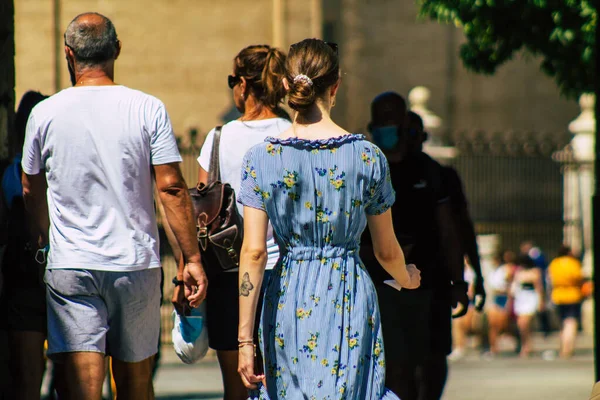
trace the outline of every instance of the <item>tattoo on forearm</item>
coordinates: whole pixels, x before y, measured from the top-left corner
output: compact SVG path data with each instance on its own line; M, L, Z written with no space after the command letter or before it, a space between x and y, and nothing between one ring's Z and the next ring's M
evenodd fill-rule
M254 289L254 285L250 282L249 272L245 272L242 278L242 282L240 286L240 291L239 289L240 296L243 296L248 297L250 293L250 291Z

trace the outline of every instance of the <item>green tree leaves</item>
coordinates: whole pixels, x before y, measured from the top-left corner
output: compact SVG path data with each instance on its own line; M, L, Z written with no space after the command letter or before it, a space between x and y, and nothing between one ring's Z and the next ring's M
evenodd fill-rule
M597 17L597 12L592 4L592 0L417 0L420 7L420 15L436 20L441 23L451 23L463 30L467 40L460 48L460 57L467 68L479 73L492 74L504 63L523 50L540 57L542 71L554 78L564 96L575 98L585 92L593 92L594 66L593 50Z

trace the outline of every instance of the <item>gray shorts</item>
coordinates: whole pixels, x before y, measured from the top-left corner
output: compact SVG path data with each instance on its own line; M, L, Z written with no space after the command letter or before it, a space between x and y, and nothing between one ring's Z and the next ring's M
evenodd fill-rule
M71 352L99 352L125 362L139 362L157 353L160 328L161 271L159 267L135 272L117 272L73 269L52 269L46 271L48 324L48 356Z

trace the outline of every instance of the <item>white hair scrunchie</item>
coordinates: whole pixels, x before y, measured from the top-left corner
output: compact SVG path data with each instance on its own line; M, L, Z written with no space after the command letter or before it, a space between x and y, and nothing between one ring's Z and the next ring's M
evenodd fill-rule
M296 83L300 81L305 83L312 87L313 83L313 82L307 75L303 74L298 74L300 75L295 76L293 81Z

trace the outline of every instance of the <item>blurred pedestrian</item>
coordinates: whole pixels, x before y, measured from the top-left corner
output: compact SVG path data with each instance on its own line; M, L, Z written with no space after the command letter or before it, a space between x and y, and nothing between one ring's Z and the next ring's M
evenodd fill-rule
M551 297L552 301L557 307L558 313L562 324L560 337L561 341L560 348L560 356L563 358L568 358L572 356L574 349L578 326L581 315L581 303L583 299L582 288L583 278L581 262L572 254L570 247L564 245L559 249L558 256L551 262L548 270L551 286Z
M542 282L542 273L529 256L520 256L517 262L518 266L515 273L511 291L514 301L514 311L517 318L517 322L521 340L521 350L520 355L525 358L529 357L532 351L531 328L533 318L540 310L544 309L544 300Z
M547 272L548 266L545 256L540 247L536 246L533 241L527 240L522 242L520 248L522 256L528 256L539 270L541 274L541 278L544 301L544 307L540 309L537 314L540 324L540 328L544 335L544 337L548 337L552 330L551 321L549 311L547 308L551 303L549 302L548 283L548 276Z
M118 397L126 399L153 399L151 373L157 348L160 324L160 287L161 277L157 227L153 199L153 184L157 186L168 219L181 248L187 265L183 280L197 303L205 296L207 283L200 260L188 191L179 167L181 159L166 109L159 99L114 83L114 70L121 48L114 26L108 18L96 13L78 15L66 28L64 49L73 87L64 90L35 106L29 119L23 153L23 189L25 204L34 217L42 235L41 246L50 245L46 270L49 354L65 378L58 389L60 399L100 399L105 375L105 355L111 356Z
M516 263L516 256L514 252L507 250L502 253L502 263L492 272L488 278L488 282L492 290L491 297L491 303L486 307L486 311L488 322L488 333L490 348L490 355L494 356L499 353L498 342L501 334L508 331L512 312L512 302L509 302L509 293L517 267Z
M404 98L397 93L387 92L376 97L371 104L371 120L369 128L374 141L389 158L392 185L400 194L392 208L394 229L409 263L414 263L422 272L422 282L419 290L403 290L399 292L385 283L391 278L380 266L373 254L369 235L363 234L361 255L377 289L387 354L386 379L388 387L404 400L418 399L427 400L438 400L442 395L448 374L447 356L451 353L452 345L451 319L453 306L461 305L457 316L463 316L468 310L467 284L464 280L462 249L447 187L443 183L443 169L439 164L421 151L422 140L416 133L409 131L410 121Z
M40 399L40 391L45 368L44 345L47 330L46 315L46 293L43 275L46 262L45 257L46 250L40 244L42 235L29 214L25 209L21 179L21 151L25 137L26 124L33 108L48 97L38 92L28 91L23 95L16 113L15 127L18 152L2 175L0 201L6 211L0 219L0 242L7 247L1 260L2 274L6 282L0 298L0 324L8 333L9 370L11 375L12 394L7 397L26 400Z

